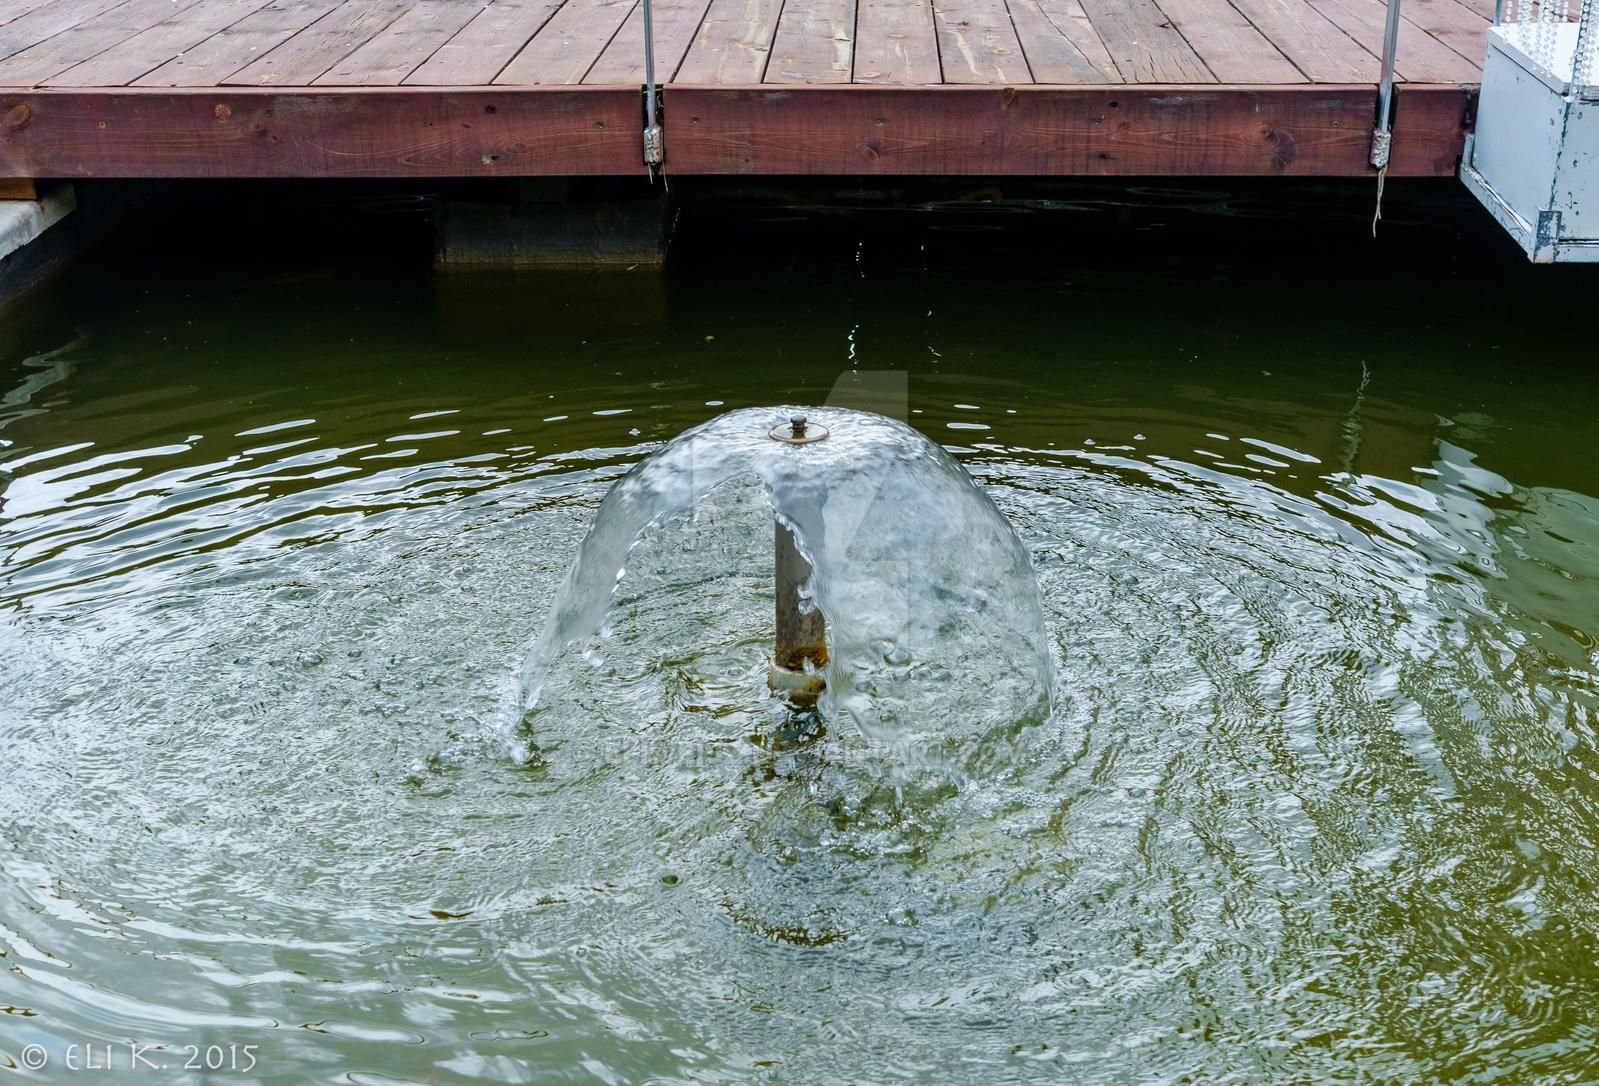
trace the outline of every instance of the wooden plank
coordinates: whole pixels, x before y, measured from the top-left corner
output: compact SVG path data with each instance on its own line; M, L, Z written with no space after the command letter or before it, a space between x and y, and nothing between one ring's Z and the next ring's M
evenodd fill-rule
M868 0L857 8L852 79L854 83L882 83L903 85L934 84L941 82L939 44L932 6L927 0Z
M7 23L18 17L42 6L43 0L0 0L0 25Z
M950 84L1028 84L1034 81L1004 0L933 0L934 18L938 39L944 82Z
M658 84L670 81L684 57L705 15L710 0L653 0L652 11L655 65ZM600 85L643 85L646 80L644 57L643 10L641 4L634 9L584 78L584 83Z
M1204 84L1217 81L1152 0L1081 0L1082 6L1125 80L1130 83Z
M30 178L0 178L0 200L37 200L38 194L34 180Z
M294 87L307 86L395 20L406 8L408 0L346 0L337 7L288 40L226 79L225 84Z
M675 81L692 84L760 84L763 80L783 5L783 0L712 0L701 26L675 76Z
M0 60L53 37L120 4L124 0L53 0L16 15L0 26Z
M849 83L852 77L856 0L786 0L778 22L765 77L766 83Z
M274 0L269 4L133 82L137 86L173 87L218 85L337 7L341 0Z
M667 138L669 166L678 173L713 174L1200 176L1372 176L1368 160L1376 87L1302 84L1263 88L1082 87L924 88L857 86L794 88L673 87L667 92L668 115L695 118L698 123L672 125ZM1445 134L1420 132L1415 147L1390 170L1393 176L1448 176L1437 159L1429 159L1423 141L1454 141L1459 126Z
M639 146L639 96L636 89L578 88L529 89L480 88L450 91L410 88L353 91L249 89L0 92L0 177L457 177L567 175L644 175Z
M1122 83L1123 79L1078 0L1010 0L1008 5L1034 81L1043 84L1089 84Z
M1480 68L1434 38L1406 18L1401 18L1396 58L1396 73L1405 80L1425 83L1474 82L1480 78ZM1387 9L1382 0L1310 0L1316 8L1369 51L1380 56L1383 46Z
M1391 176L1456 176L1463 153L1466 132L1467 92L1457 85L1399 84L1396 89L1389 172Z
M1307 82L1306 77L1227 0L1159 0L1161 9L1218 81L1231 84L1278 84Z
M485 8L483 0L416 0L399 17L315 80L314 84L327 86L398 85Z
M21 50L0 61L0 86L34 86L138 34L153 24L178 15L194 5L199 0L129 0L122 4L85 20L55 36Z
M1480 69L1486 55L1486 34L1492 19L1487 18L1456 0L1404 0L1401 9L1405 17Z
M568 0L496 78L495 83L504 85L579 84L624 22L638 0Z
M1376 55L1364 48L1305 0L1232 0L1234 6L1314 83L1341 83L1376 82L1380 75L1380 63Z
M48 86L107 87L125 85L149 73L239 21L264 5L267 0L201 0L194 5L44 82Z
M476 86L490 84L511 60L548 21L561 4L561 0L495 0L404 81L410 85L445 86Z

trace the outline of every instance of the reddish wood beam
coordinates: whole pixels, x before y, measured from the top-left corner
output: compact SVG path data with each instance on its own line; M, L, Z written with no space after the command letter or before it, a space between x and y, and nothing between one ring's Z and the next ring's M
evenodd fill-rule
M366 91L242 88L0 92L0 177L242 177L449 177L642 174L641 93L635 88L386 89Z
M666 167L670 174L720 174L1191 176L1361 176L1373 173L1368 163L1376 101L1375 86L1305 85L1266 87L956 87L912 88L853 85L739 89L673 86L667 88ZM1459 86L1406 88L1398 101L1392 176L1444 176L1452 173L1464 136L1465 93Z
M667 170L679 174L748 174L1108 176L1366 176L1376 91L1372 86L1182 87L899 87L849 85L741 88L668 86L665 95ZM641 174L640 92L630 87L499 87L470 89L139 89L0 92L0 177L438 177ZM1397 102L1391 175L1444 176L1453 173L1463 144L1466 91L1458 86L1401 86Z
M1468 101L1477 89L1453 85L1399 84L1396 88L1392 145L1389 172L1390 176L1456 176L1463 155L1467 124Z

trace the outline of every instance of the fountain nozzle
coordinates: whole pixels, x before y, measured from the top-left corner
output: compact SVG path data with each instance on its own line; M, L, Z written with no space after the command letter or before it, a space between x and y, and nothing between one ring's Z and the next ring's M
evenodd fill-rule
M826 439L830 432L825 426L816 425L812 426L804 414L795 414L789 417L787 426L781 423L771 428L769 435L773 440L789 444L808 444Z

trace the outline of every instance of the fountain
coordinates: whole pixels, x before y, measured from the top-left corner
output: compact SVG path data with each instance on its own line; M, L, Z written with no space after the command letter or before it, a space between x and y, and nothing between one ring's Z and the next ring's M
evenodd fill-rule
M795 711L851 720L867 740L953 755L960 745L1040 718L1049 710L1050 670L1041 600L1027 551L990 498L946 451L904 423L871 413L835 408L775 408L732 411L679 435L618 480L604 499L522 671L522 709L535 730L552 667L576 654L598 664L608 644L625 656L646 651L659 637L645 628L619 635L630 605L650 594L665 595L672 612L704 605L745 569L757 570L734 591L771 597L775 627L765 671L768 686ZM660 659L697 651L675 643ZM766 622L747 609L737 621L754 625Z

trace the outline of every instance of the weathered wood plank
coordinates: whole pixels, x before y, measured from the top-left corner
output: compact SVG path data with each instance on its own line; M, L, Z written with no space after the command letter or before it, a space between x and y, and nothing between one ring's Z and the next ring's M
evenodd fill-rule
M228 85L306 86L390 24L406 9L407 0L347 0L294 36L225 80Z
M698 123L673 127L668 137L669 167L680 173L711 174L1218 176L1232 175L1367 176L1375 87L1300 84L1261 89L1141 87L904 88L873 86L750 89L676 86L668 92L669 115L697 117ZM1392 175L1445 176L1451 173L1421 150L1429 139L1433 150L1459 136L1458 122L1444 135L1418 128L1414 148L1391 169ZM1463 111L1464 93L1454 88L1454 101Z
M217 85L335 8L341 0L275 0L269 4L136 80L132 85L164 87Z
M1034 81L1041 84L1090 84L1123 83L1120 73L1077 0L1009 0L1008 6Z
M765 76L766 83L849 83L852 77L856 0L787 0L779 19Z
M500 85L579 84L626 19L638 0L567 0L494 81Z
M1464 89L1455 85L1399 84L1396 89L1389 172L1391 176L1452 176L1457 174L1465 143L1467 98Z
M654 0L652 11L655 65L658 84L670 81L688 50L709 6L709 0ZM635 7L584 79L585 83L599 85L643 84L646 80L644 56L643 12L641 5Z
M1233 84L1279 84L1308 82L1307 78L1227 0L1159 0L1161 9L1219 82Z
M0 26L0 58L7 57L53 37L120 4L123 0L54 0L17 13Z
M495 0L404 81L410 85L445 86L473 86L489 84L548 21L561 4L561 0Z
M404 88L351 91L254 89L0 92L0 177L458 177L564 175L641 175L638 90L576 87L533 90L482 88L453 91Z
M1480 78L1480 68L1428 34L1403 16L1400 21L1396 61L1396 71L1404 80L1427 83L1472 82ZM1387 9L1382 0L1310 0L1316 8L1369 51L1380 56L1383 46Z
M266 0L201 0L197 4L70 68L42 83L47 86L112 87L128 84L151 72L238 22L263 6Z
M43 0L0 0L0 25L7 23L18 17L42 6Z
M1485 58L1487 30L1491 24L1491 17L1485 17L1457 0L1404 0L1401 9L1405 17L1448 46L1479 69Z
M926 0L867 0L857 8L852 80L856 83L881 83L905 85L934 84L941 82L939 46L932 5Z
M1377 56L1364 48L1305 0L1233 0L1234 6L1314 83L1377 82L1380 66Z
M102 51L127 40L161 19L178 14L194 5L199 0L127 0L122 4L80 22L76 26L12 54L0 62L0 86L35 86Z
M199 0L127 0L127 2L84 20L54 36L20 50L0 61L0 86L34 86L132 37L165 18L176 16Z
M38 196L37 190L34 180L30 178L0 178L0 200L36 200Z
M1081 0L1082 6L1125 80L1130 83L1204 84L1217 80L1152 0Z
M944 82L950 84L1029 84L1033 78L1004 0L933 0L934 21L937 30Z
M675 77L675 81L693 84L731 84L752 85L762 83L784 0L713 0Z
M484 9L486 0L415 0L399 17L314 81L322 86L398 85Z

